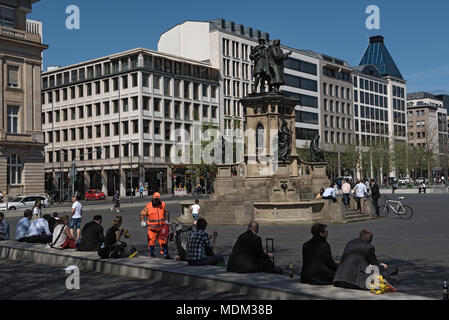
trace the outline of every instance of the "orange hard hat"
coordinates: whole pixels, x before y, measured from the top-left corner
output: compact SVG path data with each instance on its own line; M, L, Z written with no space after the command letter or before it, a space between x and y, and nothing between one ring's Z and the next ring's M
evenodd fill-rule
M153 194L153 198L161 198L160 194L157 192Z

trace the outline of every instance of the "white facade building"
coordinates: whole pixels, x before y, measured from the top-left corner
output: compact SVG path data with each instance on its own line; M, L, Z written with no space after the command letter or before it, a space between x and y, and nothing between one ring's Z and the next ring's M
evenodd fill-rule
M46 190L64 188L69 191L68 173L72 163L76 164L79 173L75 189L83 194L89 189L101 189L110 196L119 189L122 196L130 194L130 189L136 187L141 183L148 186L150 191L171 192L173 185L186 184L186 168L174 166L171 159L180 143L190 143L193 138L193 128L207 123L218 128L219 124L219 108L218 71L207 64L175 56L138 48L70 66L57 68L43 73L42 78L43 93L42 124L45 134ZM184 130L190 134L190 141L183 135L177 133Z

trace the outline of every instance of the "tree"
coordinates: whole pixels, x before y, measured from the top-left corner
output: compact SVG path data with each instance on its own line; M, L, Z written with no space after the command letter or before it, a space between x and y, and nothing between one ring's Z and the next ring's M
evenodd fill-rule
M341 154L341 165L347 170L352 170L356 171L359 166L360 158L360 156L358 148L354 145L349 145Z
M306 142L305 142L303 147L301 148L297 148L297 153L302 161L308 162L311 160L310 157L310 143Z
M330 151L325 152L325 160L327 164L327 170L332 179L337 177L341 174L338 172L339 166L338 168L339 163L338 158L338 154L336 144L333 144Z

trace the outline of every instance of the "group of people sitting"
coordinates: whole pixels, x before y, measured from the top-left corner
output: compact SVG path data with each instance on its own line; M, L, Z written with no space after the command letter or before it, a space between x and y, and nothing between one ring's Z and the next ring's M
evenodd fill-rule
M373 234L371 231L365 229L360 232L358 237L348 242L345 248L340 262L336 263L333 259L330 244L327 242L328 234L327 226L323 224L315 224L311 230L313 236L312 239L305 243L302 248L303 262L301 273L301 282L312 285L333 285L339 287L364 290L370 289L367 285L367 280L371 273L367 271L369 266L376 266L383 277L388 280L393 276L398 274L398 269L387 265L378 261L375 252L375 248L372 244Z
M123 245L123 238L130 238L127 230L121 227L123 219L119 216L115 217L112 222L112 226L107 231L105 236L102 224L102 216L98 215L93 218L93 220L85 225L81 233L81 239L77 240L73 234L73 230L68 227L70 218L66 215L59 217L57 212L52 215L46 214L41 218L35 217L32 210L25 210L23 218L17 223L15 240L19 242L48 244L50 247L61 250L66 249L76 249L79 251L98 251L103 248L106 254L114 249L118 244ZM0 240L9 240L9 226L4 218L4 214L0 212Z

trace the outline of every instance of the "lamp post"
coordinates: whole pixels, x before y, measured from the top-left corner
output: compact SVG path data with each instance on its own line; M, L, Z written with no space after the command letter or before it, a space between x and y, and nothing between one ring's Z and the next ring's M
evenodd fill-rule
M60 155L60 199L59 200L60 204L63 200L64 196L64 183L62 173L62 169L64 160L63 159L65 152L69 152L68 151L67 149L60 149L61 154Z

